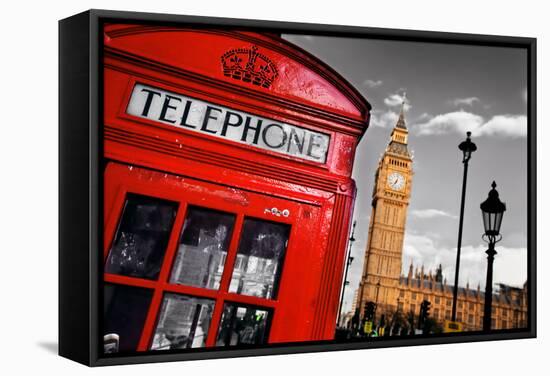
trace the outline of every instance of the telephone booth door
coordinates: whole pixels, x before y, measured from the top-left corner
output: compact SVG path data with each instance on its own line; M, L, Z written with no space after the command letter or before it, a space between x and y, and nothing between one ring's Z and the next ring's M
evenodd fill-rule
M321 212L318 203L286 199L109 161L105 169L104 310L104 335L115 335L119 341L119 352L196 348L200 347L254 345L307 339L311 330L314 312L311 287L321 267L311 234L317 234ZM297 324L293 317L306 317Z

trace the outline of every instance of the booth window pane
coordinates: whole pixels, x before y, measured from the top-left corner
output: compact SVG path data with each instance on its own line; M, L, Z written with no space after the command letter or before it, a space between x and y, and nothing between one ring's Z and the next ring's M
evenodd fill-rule
M276 297L279 279L282 269L282 265L290 231L289 225L255 219L245 218L236 260L229 289L230 292L270 299Z
M214 289L219 288L222 275L235 220L235 215L197 207L189 207L181 236L176 258L170 278L171 283Z
M218 346L230 346L263 344L267 342L268 334L268 322L271 318L268 310L261 308L245 306L231 303L225 303L224 309L218 333L216 344Z
M105 271L109 273L148 279L157 279L164 256L178 207L178 203L139 195L129 194L127 198L113 244L106 262Z
M104 286L104 310L103 333L106 338L110 338L109 343L105 345L105 353L136 351L138 345L145 320L152 297L153 291L151 290L121 285L113 285L109 284ZM113 338L119 339L112 344Z
M183 349L190 348L204 347L211 319L214 304L214 300L196 298L188 296L173 294L165 294L160 313L151 348L153 350Z

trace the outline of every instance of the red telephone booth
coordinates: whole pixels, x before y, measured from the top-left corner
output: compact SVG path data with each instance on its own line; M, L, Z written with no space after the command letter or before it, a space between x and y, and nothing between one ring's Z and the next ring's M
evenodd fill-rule
M352 86L322 62L276 35L222 30L111 24L104 28L104 268L104 334L119 341L119 351L140 351L334 339L336 321L351 217L356 189L351 175L355 149L368 124L370 106Z

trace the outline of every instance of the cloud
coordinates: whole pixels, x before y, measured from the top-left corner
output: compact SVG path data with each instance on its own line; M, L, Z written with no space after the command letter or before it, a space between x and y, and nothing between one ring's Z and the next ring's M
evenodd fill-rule
M438 246L435 240L431 236L406 232L404 243L403 271L405 275L411 262L416 266L424 265L425 272L434 271L438 265L442 265L444 277L449 285L453 284L456 259L456 248ZM494 264L494 283L504 283L519 287L523 285L527 277L527 249L523 247L516 248L499 246L497 255ZM485 251L487 247L481 243L480 245L466 245L461 248L461 257L459 281L459 285L465 286L468 281L471 288L475 288L479 282L482 290L485 288L485 282L487 263Z
M425 112L423 113L418 117L417 121L424 121L428 120L432 118L432 116Z
M421 235L417 235L406 231L404 242L403 250L404 260L409 259L416 264L420 264L424 263L428 259L433 259L436 254L436 249L434 241L430 238L426 236ZM403 262L404 266L410 264Z
M435 116L424 122L413 125L419 135L438 135L452 133L463 134L470 130L474 136L491 136L495 135L509 137L525 137L527 133L527 117L524 115L496 115L487 121L482 116L462 110Z
M395 93L390 95L384 99L384 104L389 107L394 107L401 106L403 102L404 101L405 101L405 105L404 107L406 111L410 109L412 106L410 105L410 101L404 96L406 95L402 95Z
M455 106L459 106L463 105L472 106L475 102L479 102L480 101L478 97L468 97L464 98L457 98L452 100L451 103Z
M390 110L385 112L379 111L373 111L371 114L371 118L370 125L377 127L386 128L393 127L396 123L398 119L399 115L397 113Z
M476 130L473 131L473 135L501 135L511 137L526 137L527 133L527 117L524 115L496 115Z
M375 88L380 87L383 83L383 81L381 80L374 80L368 79L363 82L363 84L366 86L370 88Z
M456 216L441 210L435 209L423 209L419 210L412 210L411 215L417 218L422 219L442 218L443 217L456 219L458 217Z
M500 283L506 283L520 288L527 279L527 248L512 248L499 246L497 250L498 254L495 256L493 281L495 284ZM459 284L465 285L466 281L477 284L479 282L482 289L485 289L485 282L487 265L486 252L486 245L470 246L472 245L461 248L461 263L459 280ZM455 261L447 269L451 272L454 279L454 265ZM453 256L456 260L456 251L453 250Z
M419 135L436 135L450 133L458 133L462 134L468 131L472 131L478 128L483 124L484 120L481 116L461 110L457 111L438 115L423 123L416 124L415 127Z

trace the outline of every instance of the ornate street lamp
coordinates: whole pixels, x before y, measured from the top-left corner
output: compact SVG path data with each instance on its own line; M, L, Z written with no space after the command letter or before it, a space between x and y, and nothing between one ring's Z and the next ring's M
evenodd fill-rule
M458 237L457 250L453 295L452 316L452 321L456 321L456 311L458 290L458 286L460 262L460 257L463 225L464 211L466 187L467 180L468 164L473 152L477 151L477 146L470 140L471 132L467 132L467 136L466 140L459 144L458 148L462 151L463 155L462 163L464 164L463 178L461 202Z
M497 253L495 250L495 244L503 238L500 232L503 214L506 209L505 203L501 202L499 198L499 194L496 189L496 183L493 181L491 190L488 195L488 197L480 206L482 213L484 228L485 232L482 238L488 243L487 258L488 260L485 293L485 297L483 323L483 331L491 331L492 303L492 291L493 267L494 257Z
M348 272L351 265L354 259L351 255L352 251L353 244L355 241L354 234L356 225L356 221L354 221L352 230L351 235L349 239L349 244L348 255L346 265L344 280L341 297L338 314L337 324L340 325L341 316L343 307L343 303L345 290L349 282L347 279Z

